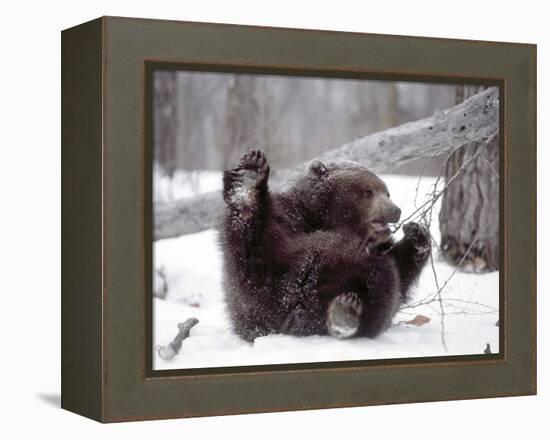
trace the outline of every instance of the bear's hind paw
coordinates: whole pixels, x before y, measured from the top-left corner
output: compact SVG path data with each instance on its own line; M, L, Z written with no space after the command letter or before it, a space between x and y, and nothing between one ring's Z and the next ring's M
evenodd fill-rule
M266 184L269 174L270 169L265 154L259 150L253 150L250 152L245 154L241 159L238 167L235 171L241 174L242 178L242 184L247 188L251 190L260 188Z
M241 158L239 165L235 168L224 172L223 180L225 201L234 206L239 207L251 206L262 191L267 189L267 181L269 174L269 166L265 156L260 150L252 150Z
M360 318L363 308L361 300L354 291L339 295L333 299L328 309L327 322L327 327L330 334L339 338L345 338L353 336L359 330Z

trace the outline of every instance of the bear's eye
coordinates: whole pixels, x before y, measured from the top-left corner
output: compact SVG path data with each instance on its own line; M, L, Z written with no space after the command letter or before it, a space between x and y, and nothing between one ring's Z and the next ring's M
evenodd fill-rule
M367 190L365 193L365 197L369 199L372 198L373 194L373 191L371 190Z

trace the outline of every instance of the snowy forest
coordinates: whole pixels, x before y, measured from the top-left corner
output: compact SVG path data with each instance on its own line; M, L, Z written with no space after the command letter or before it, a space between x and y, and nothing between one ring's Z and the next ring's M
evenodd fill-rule
M157 70L153 77L153 86L154 198L154 240L153 369L170 369L333 361L499 353L499 92L496 87L406 82ZM395 237L402 235L401 226L410 220L424 225L430 230L432 254L409 303L402 305L390 329L376 338L336 339L330 336L298 337L274 334L258 338L250 345L232 332L225 307L222 285L222 261L217 228L222 208L222 171L234 167L244 153L252 148L263 149L271 164L271 189L280 190L302 172L306 164L315 157L323 161L351 160L369 168L384 180L403 214L395 229Z

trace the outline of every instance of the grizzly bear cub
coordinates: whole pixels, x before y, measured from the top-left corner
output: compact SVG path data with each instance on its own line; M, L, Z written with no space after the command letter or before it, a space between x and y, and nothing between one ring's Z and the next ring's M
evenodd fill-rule
M236 333L249 342L267 334L280 333L300 336L329 334L338 337L364 336L374 337L389 327L398 308L407 298L410 289L427 261L431 249L428 230L414 222L404 225L404 239L394 243L388 223L399 222L401 210L391 201L387 187L382 180L362 166L351 162L324 164L316 160L310 163L303 175L282 192L275 193L268 190L269 167L264 153L255 150L244 155L237 167L224 173L223 192L226 208L220 236L224 259L224 289L232 326Z

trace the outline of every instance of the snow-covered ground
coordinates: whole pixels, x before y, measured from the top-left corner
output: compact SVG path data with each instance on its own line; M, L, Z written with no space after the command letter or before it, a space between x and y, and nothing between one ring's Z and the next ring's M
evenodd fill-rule
M199 318L199 324L191 330L191 335L183 343L180 353L168 362L154 353L154 369L173 369L328 361L378 359L473 354L482 354L488 342L493 353L499 353L498 309L499 305L499 272L476 274L460 272L440 259L434 247L434 266L440 286L449 279L442 294L444 310L444 335L446 349L442 342L441 308L438 301L401 311L396 316L392 327L375 339L362 338L343 340L327 336L296 337L283 335L273 335L257 338L253 344L245 342L232 333L224 306L221 278L221 254L218 246L216 230L208 230L176 238L157 241L154 246L155 267L164 272L168 287L166 299L154 298L153 345L167 345L177 333L177 324L191 317ZM184 175L176 176L173 192L178 198L221 188L221 174L216 172L197 173L192 179ZM394 202L402 208L402 218L406 218L413 210L418 177L384 175ZM422 274L410 305L433 296L437 291L434 274L429 264ZM435 179L423 177L420 182L416 204L420 205ZM431 233L439 243L438 209L436 205L433 214ZM430 322L421 326L405 324L417 315L423 315L430 318Z

